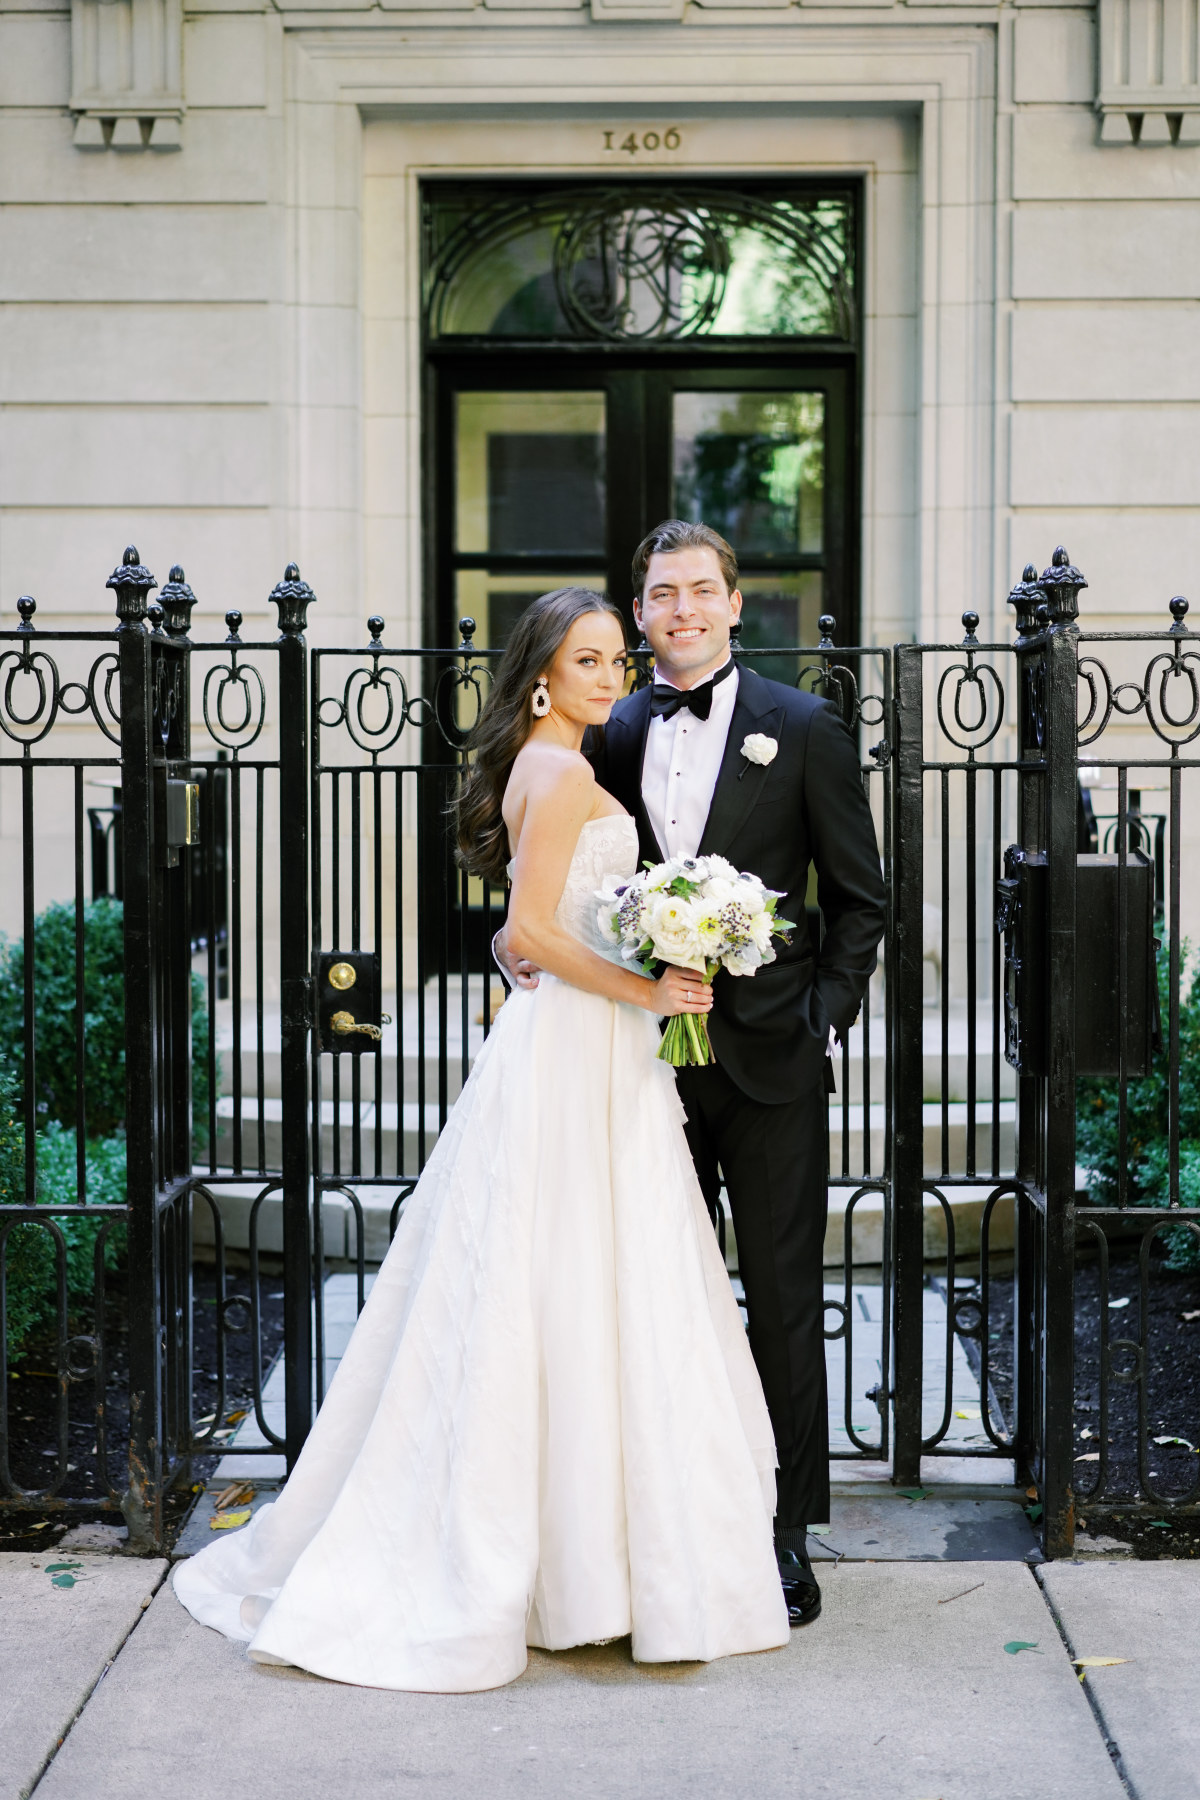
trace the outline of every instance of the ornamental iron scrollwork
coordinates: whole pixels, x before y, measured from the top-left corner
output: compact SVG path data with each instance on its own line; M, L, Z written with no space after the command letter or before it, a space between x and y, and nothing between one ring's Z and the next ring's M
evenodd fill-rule
M261 675L254 665L243 663L239 657L238 642L235 629L231 634L228 664L218 663L206 672L202 689L202 716L209 736L235 760L255 743L263 730L266 714L266 694Z
M462 754L481 713L491 681L492 667L499 653L480 653L472 644L477 622L468 616L459 621L461 661L444 661L435 676L431 694L412 694L402 671L384 659L404 652L389 652L381 642L386 622L377 615L368 620L370 668L359 665L348 672L340 693L318 697L315 714L322 730L345 729L352 742L375 762L398 743L407 727L433 727L449 749ZM372 698L376 704L375 716L371 717Z
M950 664L943 670L937 689L936 707L940 730L950 743L967 754L968 761L973 762L978 751L994 740L1002 727L1005 714L1004 687L993 665L976 660L979 650L977 631L979 615L969 609L962 615L964 660ZM948 716L946 689L953 678L954 686ZM968 702L966 698L968 693L974 697Z
M33 648L35 599L25 594L17 602L20 621L16 634L24 639L19 649L9 649L0 654L0 730L27 755L50 734L60 713L74 718L89 713L105 738L119 746L120 713L114 690L119 696L119 661L114 649L100 653L91 666L86 681L62 681L57 665L46 651Z
M821 662L805 662L793 675L792 686L803 693L813 693L837 708L847 729L854 731L861 725L882 725L887 715L887 703L880 694L859 695L858 678L845 662L832 661L838 651L833 636L838 623L831 612L823 612L817 621L821 633L817 650ZM795 655L795 651L783 645L777 650L748 650L741 643L741 622L738 618L730 628L730 647L737 658L767 661L781 655ZM649 658L649 644L644 639L631 654L635 674L634 688L642 688L649 679L649 667L642 673L641 656ZM892 747L886 738L867 753L883 769L891 759Z
M152 681L153 685L152 708L156 726L164 753L169 750L174 726L183 706L184 684L183 660L177 655L171 658L159 652L154 657Z
M683 339L712 332L728 294L738 234L752 231L768 247L777 268L787 267L793 285L810 297L810 319L771 328L765 335L816 336L853 341L855 334L852 204L850 198L793 191L739 191L682 183L670 188L634 183L617 187L594 184L504 191L477 187L466 197L432 186L425 195L425 297L428 332L435 339L459 329L449 321L455 295L491 259L510 254L520 280L525 267L521 247L550 241L542 269L529 267L530 284L548 280L559 322L501 334L570 337L629 342Z
M1183 646L1192 635L1185 624L1188 600L1178 595L1169 602L1172 619L1170 649L1157 652L1148 663L1142 680L1114 683L1105 663L1091 654L1078 659L1078 680L1088 702L1078 722L1078 745L1082 749L1096 742L1103 734L1115 714L1130 720L1144 714L1145 722L1175 758L1200 736L1200 654Z

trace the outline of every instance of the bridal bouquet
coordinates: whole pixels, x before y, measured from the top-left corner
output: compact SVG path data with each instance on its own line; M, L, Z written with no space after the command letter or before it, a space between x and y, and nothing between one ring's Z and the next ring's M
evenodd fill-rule
M787 940L792 924L775 916L780 893L766 887L757 876L740 871L719 855L691 859L673 858L599 890L598 928L606 941L618 949L621 957L649 974L658 961L696 970L709 982L720 968L735 976L753 975L759 967L775 961L774 936ZM680 1014L668 1020L657 1055L674 1066L705 1065L714 1059L704 1015Z

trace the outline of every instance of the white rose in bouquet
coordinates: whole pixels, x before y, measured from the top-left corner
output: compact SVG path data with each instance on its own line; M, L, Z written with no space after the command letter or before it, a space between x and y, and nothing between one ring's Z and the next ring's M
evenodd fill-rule
M646 910L646 930L653 943L656 959L699 971L705 970L706 959L697 926L697 911L690 902L667 891L661 891L653 895Z

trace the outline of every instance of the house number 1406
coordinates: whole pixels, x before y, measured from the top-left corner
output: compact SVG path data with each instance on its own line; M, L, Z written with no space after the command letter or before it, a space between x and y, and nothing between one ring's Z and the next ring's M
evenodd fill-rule
M648 130L639 134L631 131L619 144L614 142L616 128L604 132L604 151L619 151L635 156L639 151L651 153L664 149L670 151L678 150L681 146L681 134L677 128L672 127L663 132Z

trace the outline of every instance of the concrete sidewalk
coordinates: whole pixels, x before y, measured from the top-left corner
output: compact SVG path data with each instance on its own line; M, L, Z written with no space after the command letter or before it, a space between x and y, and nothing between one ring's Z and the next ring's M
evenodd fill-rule
M845 1563L824 1569L825 1615L779 1652L703 1665L635 1666L627 1642L552 1656L533 1652L524 1678L495 1693L449 1697L349 1688L298 1672L249 1665L242 1648L193 1623L166 1584L141 1608L163 1565L79 1554L84 1579L58 1590L45 1566L64 1557L0 1556L1 1800L149 1800L168 1784L188 1793L253 1792L256 1800L345 1795L357 1800L449 1799L466 1793L579 1800L755 1799L888 1800L1068 1800L1170 1800L1197 1792L1194 1674L1200 1651L1200 1564L1075 1563L1032 1569L1023 1561ZM1072 1656L1125 1655L1133 1660L1077 1678Z

